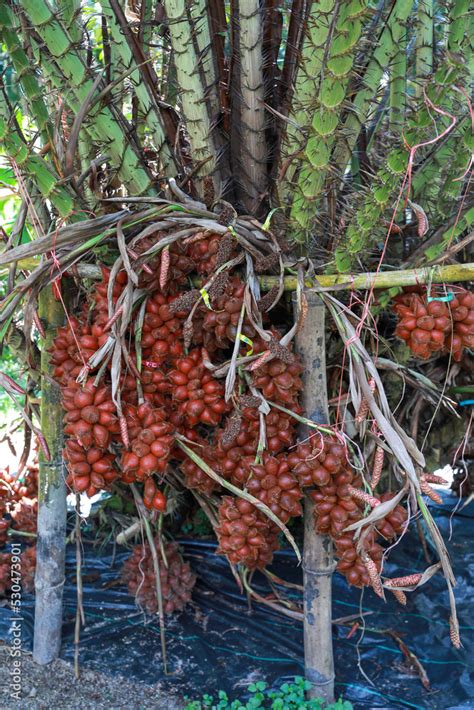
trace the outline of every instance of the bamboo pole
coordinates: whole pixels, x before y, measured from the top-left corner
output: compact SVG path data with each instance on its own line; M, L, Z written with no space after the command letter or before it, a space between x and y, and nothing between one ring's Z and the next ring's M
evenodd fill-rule
M41 355L41 428L50 452L50 460L46 461L44 455L40 452L39 470L37 549L37 565L35 579L35 617L33 659L43 666L58 657L61 645L62 605L64 578L66 531L66 490L62 456L62 413L59 387L50 377L51 372L50 359L47 349L51 346L57 327L63 324L64 313L61 304L54 299L51 285L41 291L39 306L39 315L43 322L46 332Z
M322 698L328 702L334 701L334 667L332 633L332 575L335 568L330 537L316 533L314 517L314 504L310 496L306 495L304 501L304 540L303 561L304 637L305 677L312 685L308 696ZM306 417L319 424L327 424L329 420L326 379L325 336L325 306L317 293L308 291L306 295L308 310L303 326L296 336L296 348L300 355L304 366L303 378L303 406ZM308 434L307 427L302 427L300 433L304 439Z
M343 274L323 274L311 279L305 279L306 288L314 288L321 287L328 290L358 290L383 289L431 283L435 284L463 282L474 280L474 263L460 264L459 263L441 266L432 266L413 269L378 272L368 272L351 275ZM82 263L77 265L77 272L80 277L95 280L102 280L102 273L99 267L91 264ZM263 275L258 278L262 290L269 290L274 286L279 284L279 276ZM39 263L39 259L33 258L18 260L17 265L19 269L33 270ZM285 276L284 281L284 291L296 291L297 285L297 276ZM202 281L198 278L193 285L201 285Z

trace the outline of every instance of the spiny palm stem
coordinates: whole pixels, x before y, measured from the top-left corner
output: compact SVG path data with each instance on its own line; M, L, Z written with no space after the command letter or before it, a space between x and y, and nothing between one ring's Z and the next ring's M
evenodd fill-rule
M390 118L389 125L391 132L395 133L399 131L402 122L405 115L406 109L407 73L407 41L405 32L400 39L396 54L392 63L390 70Z
M237 179L238 183L237 188L246 209L251 214L257 212L267 187L266 174L266 165L267 153L265 137L265 123L263 63L262 44L263 38L260 5L258 0L238 0L236 4L238 26L238 71L233 75L237 80L231 84L236 98L234 105L237 112L240 135L234 133L233 140L239 142L234 153L239 167Z
M416 78L415 89L415 93L418 97L422 95L423 79L430 75L433 69L433 35L434 31L433 16L434 9L433 4L433 0L418 0L416 20L416 36L415 59L415 74Z
M148 127L152 137L154 147L158 153L163 174L169 176L175 176L176 168L161 121L159 108L147 89L147 84L143 80L138 66L136 71L131 74L131 78L144 124ZM126 71L137 64L122 30L122 26L118 21L114 10L109 0L102 0L101 5L103 14L106 19L109 35L111 40L110 47L112 58L112 68L116 72L122 68Z
M406 192L400 200L400 189L403 183L407 186L406 180L408 161L408 151L400 136L396 145L391 149L373 178L370 193L363 196L335 252L336 268L343 273L352 269L361 251L372 248L378 242L383 242L387 237L388 228L392 219L395 206L397 206L396 224L402 214ZM428 79L431 84L425 83L425 88L436 105L449 105L456 93L454 86L459 75L453 73L450 78L450 82L446 84L444 76L440 76L440 84ZM419 99L418 111L413 114L406 127L405 135L411 146L426 140L426 107L423 100ZM432 172L432 161L426 161L419 169L410 186L410 197L414 200L424 203L414 188L429 184L429 176ZM456 141L458 146L462 136L454 134L451 138ZM445 144L439 143L439 149L443 149ZM426 169L427 175L422 175Z
M198 190L202 197L204 190L204 176L213 175L214 191L220 193L220 179L216 171L217 153L211 137L211 125L205 101L205 88L202 83L199 67L201 60L196 53L193 42L193 29L189 21L185 0L164 0L163 4L168 20L174 62L179 90L179 97L192 151L194 165L199 166L196 174Z
M389 67L397 53L397 48L406 31L405 24L413 8L413 0L397 0L394 5L362 77L363 85L353 98L351 109L337 133L345 138L336 145L331 164L335 166L341 175L344 174L345 167L348 165L359 134L361 125L365 123L372 107L372 102L379 86L385 70Z
M319 3L312 3L307 23L300 61L298 65L292 101L292 108L288 114L289 121L283 141L281 163L289 162L285 170L285 175L280 188L280 201L286 204L291 204L294 194L293 183L298 173L301 158L300 151L304 148L306 141L306 132L311 123L314 110L314 104L319 92L321 72L331 25L337 15L338 0L324 0Z
M460 58L466 62L466 66L471 76L474 76L474 14L472 10L472 4L471 0L453 0L451 6L449 14L448 45L448 50L461 54Z
M303 240L313 224L319 200L325 187L332 149L337 139L337 127L340 120L352 73L356 48L362 33L362 18L367 9L365 0L347 0L339 5L338 17L333 18L321 68L320 86L312 121L308 131L308 139L304 149L305 158L301 168L290 217L298 226L296 238Z
M51 80L60 77L66 80L69 90L67 99L73 111L78 112L83 104L89 97L94 81L89 70L64 27L44 0L19 0L29 19L29 24L40 37L43 44L39 49L43 68ZM144 168L137 150L126 131L125 126L119 115L107 106L95 106L86 117L84 124L93 141L106 150L123 183L133 194L138 195L153 191L150 177ZM47 58L46 49L50 56Z
M74 208L74 200L68 189L60 185L58 177L44 159L32 152L11 124L12 120L5 101L0 100L0 143L9 159L17 165L23 177L30 176L43 198L48 199L61 217L65 218L70 216Z
M76 43L82 42L83 29L79 22L81 10L81 0L61 0L60 7L62 20L72 40Z
M37 77L23 48L19 29L11 12L7 5L3 2L0 6L0 38L5 43L8 53L23 89L27 102L42 138L44 144L49 143L53 148L54 140L54 130L50 120L48 109L43 98L43 93Z

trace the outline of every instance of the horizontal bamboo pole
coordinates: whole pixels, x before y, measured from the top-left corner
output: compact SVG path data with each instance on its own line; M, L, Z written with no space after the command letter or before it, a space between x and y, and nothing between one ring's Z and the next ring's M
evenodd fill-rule
M352 275L342 274L325 274L317 275L316 279L305 279L305 286L310 288L319 286L329 290L363 290L398 287L430 283L453 283L474 280L474 262L465 264L455 264L424 267L415 269L360 273ZM99 280L103 277L99 267L91 264L77 264L77 272L80 277ZM269 290L274 286L279 284L279 276L263 275L259 279L261 290ZM30 258L17 262L18 268L31 270L37 266L39 262L37 259ZM297 277L289 275L284 277L284 285L285 291L295 291L297 286ZM201 280L197 280L195 285L201 285Z
M320 286L325 289L334 290L368 290L372 288L387 288L430 283L451 283L474 280L474 263L467 264L457 264L434 267L426 267L408 270L399 270L378 272L368 272L351 275L345 274L327 274L317 275L315 279L305 279L305 286L309 288ZM259 279L262 290L269 290L279 283L279 277L263 275ZM297 276L285 276L284 281L285 291L295 291L297 286Z

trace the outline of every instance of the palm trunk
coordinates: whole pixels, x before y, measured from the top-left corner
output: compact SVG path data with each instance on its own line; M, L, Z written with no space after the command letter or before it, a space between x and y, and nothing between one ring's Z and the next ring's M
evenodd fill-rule
M262 47L263 37L261 12L258 0L236 0L234 9L236 25L233 49L233 67L231 79L231 95L233 118L233 157L234 165L237 169L237 193L241 200L246 211L251 214L257 214L264 198L267 187L266 165L267 153L265 134L265 94Z

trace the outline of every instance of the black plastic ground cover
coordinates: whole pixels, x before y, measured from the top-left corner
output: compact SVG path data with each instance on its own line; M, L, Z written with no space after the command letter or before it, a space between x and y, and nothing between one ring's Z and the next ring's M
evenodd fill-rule
M84 607L87 623L81 633L80 662L86 667L151 683L160 682L161 687L194 698L223 689L232 697L242 696L243 688L251 682L262 679L275 686L292 676L303 673L302 625L262 606L249 607L246 597L241 595L224 559L214 554L215 546L208 542L182 541L183 551L198 575L193 606L177 617L167 620L166 634L170 676L164 678L162 670L158 619L143 616L123 587L111 586L128 552L120 552L114 559L103 551L100 555L86 542L84 548ZM429 708L435 710L451 710L474 707L474 643L470 599L474 591L474 504L451 516L455 499L445 494L443 506L432 506L438 524L447 542L457 578L456 596L464 648L452 649L449 639L449 612L447 592L441 575L436 575L429 583L410 596L407 607L403 608L389 598L386 604L367 589L363 593L348 586L340 575L334 575L334 619L364 611L372 613L363 617L366 625L348 639L349 626L334 626L337 691L358 708ZM422 570L427 566L416 531L411 531L391 553L389 565L384 568L387 575L400 575ZM72 660L76 600L75 579L75 552L71 547L67 560L63 658ZM430 692L424 689L417 674L410 671L395 639L381 631L393 630L416 655L426 671L431 685ZM288 581L301 582L301 573L291 552L280 552L271 571ZM23 645L31 648L33 621L33 598L26 594L23 603ZM9 640L11 611L4 606L0 611L0 637ZM267 595L271 589L261 575L252 582L260 594Z

